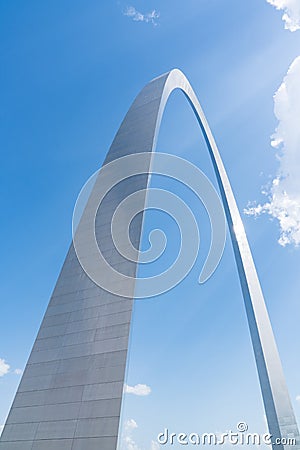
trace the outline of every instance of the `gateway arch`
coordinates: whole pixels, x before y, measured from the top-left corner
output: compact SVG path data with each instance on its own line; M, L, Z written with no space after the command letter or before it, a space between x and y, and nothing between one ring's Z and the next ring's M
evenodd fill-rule
M273 449L300 449L299 434L267 310L246 235L230 184L214 139L197 98L188 81L181 71L175 69L153 80L144 87L131 106L116 135L104 162L104 168L121 157L145 153L139 175L126 179L122 185L116 185L103 200L95 218L95 234L99 245L110 266L122 272L126 278L123 283L114 283L114 289L105 289L95 281L85 266L84 260L93 261L92 248L86 243L79 258L73 241L64 262L14 400L0 440L0 450L116 450L118 438L120 415L133 301L138 258L129 260L116 250L110 235L112 221L116 207L129 196L141 191L141 195L136 199L138 210L144 211L151 167L151 155L155 150L160 124L167 100L174 89L180 89L188 100L196 116L205 139L217 180L234 251L249 327L269 431L275 439L296 437L296 445L273 444ZM133 245L132 250L137 256L141 236L143 214L136 216L130 237ZM85 217L93 198L97 197L102 180L100 175L95 182L78 228L82 231L81 237L84 241Z

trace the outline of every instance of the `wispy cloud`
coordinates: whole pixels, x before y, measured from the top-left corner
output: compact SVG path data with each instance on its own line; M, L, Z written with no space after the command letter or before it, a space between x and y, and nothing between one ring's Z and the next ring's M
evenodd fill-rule
M158 23L158 20L160 16L160 13L154 9L150 12L146 13L145 14L140 12L133 6L128 6L125 11L124 15L129 17L133 19L132 20L140 22L152 23L155 27Z
M281 10L284 12L282 18L285 23L285 28L293 32L300 29L300 0L267 0L268 3L276 7L277 10Z
M5 375L9 372L10 366L10 365L6 363L4 359L0 358L0 377L1 377Z
M296 401L299 401L300 403L300 395L297 395L296 397Z
M129 419L127 420L126 420L123 426L123 430L121 439L121 443L120 450L141 450L139 445L135 442L134 437L134 432L138 427L137 422L133 419ZM160 446L157 441L152 440L150 444L150 446L149 450L159 450Z
M151 388L148 386L144 384L138 384L134 386L130 386L126 384L124 386L124 392L126 393L135 395L140 396L146 396L150 394L151 392Z
M160 448L160 446L158 442L153 440L151 442L150 450L159 450Z
M139 448L132 436L133 431L138 427L137 423L134 419L130 419L125 422L123 431L122 435L121 450L139 450Z
M23 372L22 369L17 368L17 369L14 370L14 374L18 375L22 375Z
M294 60L289 69L274 97L274 111L275 115L278 120L278 125L272 137L271 146L279 150L276 156L279 162L279 167L276 175L273 179L271 184L263 192L268 198L268 202L248 207L245 211L246 214L256 216L265 213L278 220L280 228L280 236L278 241L280 245L285 246L290 243L299 246L300 242L300 132L299 122L300 112L300 56Z

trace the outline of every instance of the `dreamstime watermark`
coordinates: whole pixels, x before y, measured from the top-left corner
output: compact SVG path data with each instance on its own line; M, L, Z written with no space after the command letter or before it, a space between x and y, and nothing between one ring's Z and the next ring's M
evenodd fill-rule
M163 432L159 433L157 437L157 441L159 445L204 445L234 445L232 446L241 445L257 445L255 446L264 445L286 445L291 446L296 445L296 438L290 437L273 438L272 434L266 433L262 434L256 433L251 433L247 432L248 426L246 422L239 422L236 427L236 431L229 430L229 431L222 433L184 433L182 432L178 433L170 432L168 428L165 428Z
M77 257L86 274L99 286L108 292L123 297L132 298L136 280L139 280L139 292L135 292L135 298L147 298L166 292L181 282L191 270L197 258L200 244L200 234L195 216L188 205L177 195L167 190L147 187L149 179L153 174L171 178L186 186L196 195L207 211L211 226L211 243L207 258L199 277L199 283L204 283L214 272L222 257L226 236L226 222L222 203L213 185L200 169L183 158L164 153L144 153L126 155L107 163L90 178L81 190L76 203L73 216L73 242ZM123 269L133 263L145 264L157 261L166 249L167 241L165 233L159 229L152 230L149 236L150 247L144 251L139 250L132 242L132 225L138 215L149 209L163 211L173 218L180 232L180 247L176 258L168 268L157 275L144 278L136 277L135 273L126 273ZM133 233L137 243L142 231L141 221L137 221Z

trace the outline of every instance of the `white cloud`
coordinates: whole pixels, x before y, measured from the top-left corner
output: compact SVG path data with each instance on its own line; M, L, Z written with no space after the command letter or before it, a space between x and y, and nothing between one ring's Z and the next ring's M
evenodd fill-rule
M146 396L150 394L151 392L151 388L148 386L144 384L138 384L134 386L130 386L126 384L124 386L124 392L126 393L135 395L140 396Z
M300 56L298 56L291 65L281 85L274 96L274 111L278 121L278 125L272 138L271 145L280 151L276 156L279 162L279 167L276 175L272 181L271 185L263 192L269 198L266 203L248 207L245 211L246 214L256 216L265 213L278 220L280 228L280 236L278 241L280 245L285 246L288 244L300 245L300 131L299 121L300 115Z
M281 10L284 12L282 18L285 23L285 28L293 32L300 29L300 0L267 0L268 3L276 7L277 10Z
M135 420L133 419L129 419L124 422L122 435L121 440L120 450L141 450L140 446L136 443L133 437L134 431L134 430L138 428L138 426ZM160 449L160 445L156 441L152 440L150 444L149 450L158 450Z
M135 420L133 419L129 419L125 422L124 427L124 428L126 431L136 429L138 426Z
M159 450L160 448L160 446L158 442L153 440L152 439L151 444L150 450Z
M136 21L149 23L149 22L156 26L157 25L157 21L160 17L160 13L157 11L155 9L148 13L144 14L136 10L136 8L132 6L128 6L125 12L124 11L124 15L129 17Z
M123 424L123 429L121 441L121 449L119 450L140 450L138 446L134 440L132 436L133 431L137 428L139 427L134 419L129 419Z
M4 376L5 375L9 372L10 367L9 364L6 363L4 359L0 358L0 377Z
M18 375L22 375L23 372L22 369L17 368L17 369L14 370L14 374Z
M124 450L140 450L138 446L131 436L125 436L124 439Z
M296 397L296 401L299 401L300 403L300 395L297 395Z

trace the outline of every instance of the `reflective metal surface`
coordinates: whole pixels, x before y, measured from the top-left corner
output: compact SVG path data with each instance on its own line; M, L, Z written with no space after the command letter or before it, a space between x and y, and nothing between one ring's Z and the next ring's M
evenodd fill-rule
M0 450L112 450L116 450L133 297L135 284L133 280L128 288L132 293L131 298L123 298L105 291L91 281L78 262L73 245L71 245L44 318L2 434L0 445ZM299 436L270 322L253 260L240 216L227 175L211 132L199 103L188 81L180 71L176 69L151 81L139 94L129 110L111 146L104 164L129 154L154 151L161 120L166 103L173 90L181 89L190 103L204 135L217 178L230 232L239 274L269 429L274 438L296 436L298 441L294 449L300 450ZM111 218L116 207L127 195L148 187L148 175L139 175L134 182L113 191L105 201L97 216L96 232L98 241L103 244L111 263L120 267L128 275L135 276L137 264L126 260L114 250L113 241L107 241ZM139 246L142 223L142 214L135 223L132 239L135 247ZM149 172L151 158L147 158L143 172ZM146 195L139 198L141 208L145 205ZM281 445L274 446L279 449L288 448Z

